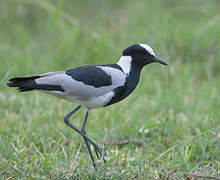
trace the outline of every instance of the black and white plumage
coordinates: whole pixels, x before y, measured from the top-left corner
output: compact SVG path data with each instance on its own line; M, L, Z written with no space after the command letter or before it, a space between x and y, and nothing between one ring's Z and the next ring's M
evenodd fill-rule
M144 66L151 63L156 62L166 65L168 64L156 57L152 48L145 44L134 44L123 51L122 56L116 64L94 65L84 66L65 71L57 72L52 72L30 77L22 77L10 79L7 85L10 87L17 87L22 92L26 91L37 90L45 92L78 104L80 105L64 118L65 123L70 127L78 132L84 139L88 148L93 165L95 166L94 158L91 151L89 144L92 144L98 157L102 156L102 152L98 145L96 144L86 136L85 126L90 109L107 106L118 102L127 97L136 87L139 81L141 71ZM87 108L87 112L81 130L76 129L69 121L69 118L81 107Z

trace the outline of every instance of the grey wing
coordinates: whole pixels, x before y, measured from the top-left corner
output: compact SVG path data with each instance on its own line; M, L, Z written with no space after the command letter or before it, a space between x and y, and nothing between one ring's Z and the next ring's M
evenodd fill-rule
M66 71L60 72L41 74L42 77L35 80L37 84L57 85L64 89L64 92L50 91L49 93L57 95L72 96L77 98L78 99L88 99L92 97L96 97L101 96L107 93L112 91L116 88L124 85L126 78L125 74L121 71L117 69L111 67L103 66L85 66Z

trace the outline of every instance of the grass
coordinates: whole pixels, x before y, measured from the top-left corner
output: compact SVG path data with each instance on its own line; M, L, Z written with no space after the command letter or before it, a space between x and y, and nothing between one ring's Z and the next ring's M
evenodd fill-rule
M220 42L219 8L220 2L216 0L205 1L199 0L176 1L172 0L162 1L133 1L129 0L121 1L77 1L40 1L10 0L0 2L0 60L1 64L0 71L0 175L1 179L132 179L189 179L201 175L220 177L220 67ZM8 79L15 76L27 76L52 71L66 70L80 65L109 63L116 62L119 58L122 50L132 44L139 42L145 42L153 47L157 55L169 63L169 68L156 64L149 65L143 70L140 83L134 93L125 100L113 106L92 111L87 127L89 137L104 147L108 163L103 166L101 161L96 158L99 171L94 173L83 139L63 123L63 117L71 111L76 105L55 98L39 92L19 93L5 86ZM80 128L85 111L82 110L70 120ZM126 145L118 145L126 141Z

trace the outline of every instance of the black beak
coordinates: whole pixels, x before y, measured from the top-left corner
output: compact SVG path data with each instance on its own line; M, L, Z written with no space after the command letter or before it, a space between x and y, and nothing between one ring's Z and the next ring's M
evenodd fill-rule
M164 65L169 65L164 61L162 60L155 56L154 56L153 60L155 61L153 62L157 62Z

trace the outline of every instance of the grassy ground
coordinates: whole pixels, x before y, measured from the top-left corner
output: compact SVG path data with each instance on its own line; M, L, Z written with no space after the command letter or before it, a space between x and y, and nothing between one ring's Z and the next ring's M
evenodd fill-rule
M88 178L107 179L181 179L201 175L220 177L220 42L220 16L219 12L220 2L216 0L205 1L199 0L177 1L173 0L161 1L157 0L141 1L124 0L100 1L96 0L92 1L60 1L10 0L0 2L0 170L0 179L84 179ZM14 89L10 89L5 85L9 77L34 75L50 71L66 70L83 64L108 63L116 62L119 58L122 50L132 44L138 42L147 43L153 47L157 55L169 63L169 68L156 64L148 65L142 73L139 85L133 94L125 100L111 107L94 110L89 118L87 129L89 137L104 147L108 163L104 164L96 158L99 171L94 173L87 150L81 137L63 124L63 117L73 109L75 105L38 92L19 93ZM75 125L80 127L85 112L82 110L71 119ZM126 141L126 145L118 145Z

